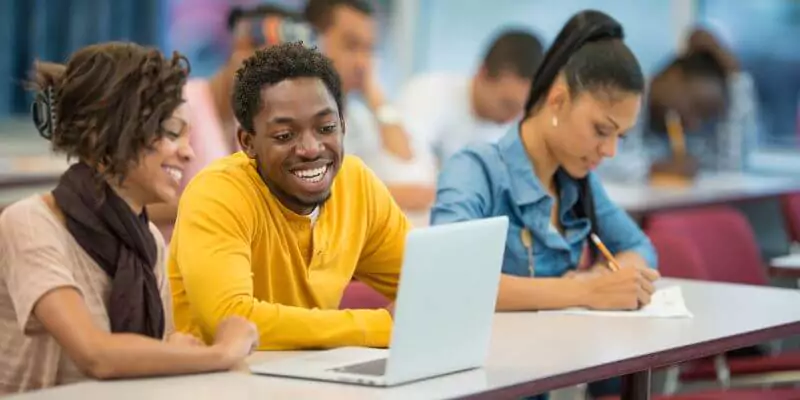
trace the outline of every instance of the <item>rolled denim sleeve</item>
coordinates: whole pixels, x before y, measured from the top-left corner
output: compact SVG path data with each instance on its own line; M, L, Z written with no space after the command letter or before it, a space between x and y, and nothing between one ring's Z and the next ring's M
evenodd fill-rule
M657 255L655 249L650 240L627 213L609 198L598 177L594 174L589 174L589 181L594 199L596 220L598 225L597 230L602 239L612 253L631 251L635 252L642 256L650 267L657 268Z
M488 175L485 167L478 155L472 152L463 150L454 155L444 163L438 179L436 200L430 214L430 224L435 225L485 218L490 212L491 192Z

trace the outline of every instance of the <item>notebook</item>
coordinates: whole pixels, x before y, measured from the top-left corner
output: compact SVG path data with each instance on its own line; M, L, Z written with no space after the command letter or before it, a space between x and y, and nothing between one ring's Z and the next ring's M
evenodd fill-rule
M628 311L614 311L592 310L581 308L572 308L557 310L548 310L540 311L541 313L554 314L587 315L609 317L630 317L653 318L692 318L693 315L686 306L680 286L672 286L665 288L659 289L652 295L650 304L638 310Z

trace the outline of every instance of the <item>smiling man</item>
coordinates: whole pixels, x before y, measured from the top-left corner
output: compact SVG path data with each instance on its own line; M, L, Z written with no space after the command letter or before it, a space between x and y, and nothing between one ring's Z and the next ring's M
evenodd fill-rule
M347 283L355 276L391 299L395 298L408 222L381 182L356 158L343 155L342 87L329 59L298 43L277 46L255 53L237 73L233 97L235 114L239 123L238 140L243 151L222 159L200 172L184 190L170 252L169 267L176 326L180 331L194 332L210 342L219 321L230 315L241 315L253 321L260 330L260 349L294 349L351 346L387 347L393 320L388 310L338 310L338 306Z

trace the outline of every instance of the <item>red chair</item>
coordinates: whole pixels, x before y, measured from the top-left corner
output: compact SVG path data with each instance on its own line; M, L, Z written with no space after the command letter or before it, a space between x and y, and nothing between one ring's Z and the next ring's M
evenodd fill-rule
M721 390L708 391L667 396L653 396L652 400L795 400L800 399L800 389L786 388L788 389L743 389ZM618 400L619 397L606 396L594 400Z
M796 243L800 243L800 193L794 193L782 196L781 200L783 211L787 224L786 228L792 241Z
M745 217L736 209L725 206L716 206L706 208L669 211L654 213L648 219L647 230L653 232L666 232L684 237L693 243L695 248L699 250L703 265L706 270L706 276L698 278L722 282L758 285L768 285L768 280L753 231Z
M369 286L359 281L353 280L348 285L344 292L343 297L340 303L340 309L375 309L384 308L389 305L390 301L384 296Z
M647 229L646 232L657 252L658 256L659 271L663 277L703 280L708 280L709 278L704 265L702 255L698 249L691 240L684 236L678 235L665 230L661 231L656 229Z
M768 285L768 280L752 230L746 218L736 209L724 205L699 209L668 211L653 214L648 220L647 232L656 236L654 243L663 242L665 236L681 236L684 240L682 252L687 252L681 257L695 259L699 256L704 272L696 271L696 267L687 268L678 266L674 272L682 277L732 283L759 285ZM720 366L715 365L713 357L680 365L680 381L717 380L725 386L729 385L731 380L746 383L760 383L795 382L800 368L800 352L791 352L768 356L744 356L726 359L724 355L717 356ZM672 252L676 248L670 248L667 252L658 256L665 259L665 266L669 271L671 258L677 257ZM693 247L698 254L692 255L693 250L686 250ZM677 239L667 239L675 243Z

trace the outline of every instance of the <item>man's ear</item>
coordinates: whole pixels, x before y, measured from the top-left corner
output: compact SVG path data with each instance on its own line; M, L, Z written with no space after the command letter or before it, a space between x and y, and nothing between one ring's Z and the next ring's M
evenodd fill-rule
M340 116L340 122L342 129L342 134L343 136L346 132L346 124L344 118L341 118Z
M238 142L240 147L250 159L256 159L255 149L254 151L252 140L253 142L254 133L249 133L243 127L238 127L236 132Z

